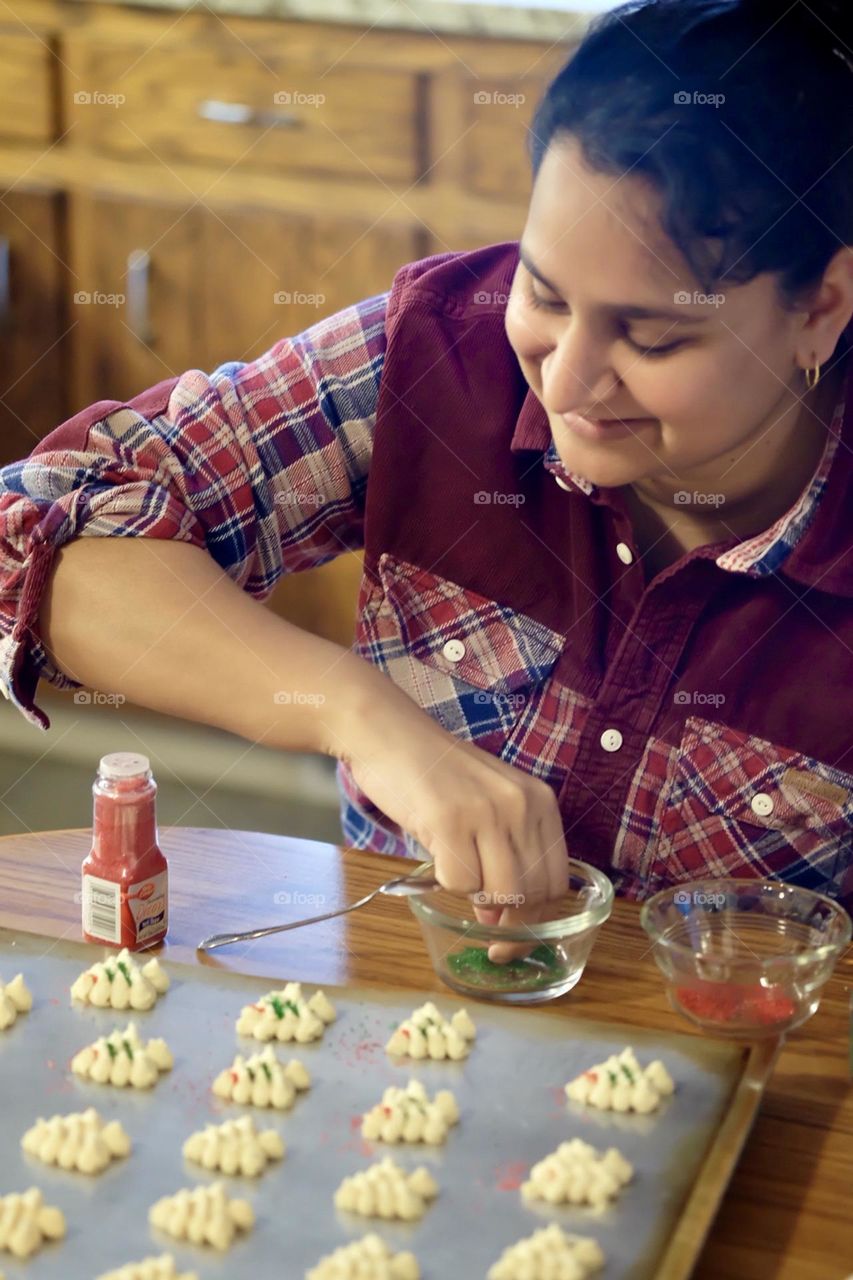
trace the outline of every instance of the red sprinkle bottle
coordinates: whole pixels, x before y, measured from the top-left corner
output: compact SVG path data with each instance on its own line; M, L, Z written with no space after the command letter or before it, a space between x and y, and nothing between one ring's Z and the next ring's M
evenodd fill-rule
M82 866L82 930L86 941L139 951L157 944L166 936L168 925L168 866L159 845L156 818L156 786L147 756L122 751L102 757L94 786L93 847Z

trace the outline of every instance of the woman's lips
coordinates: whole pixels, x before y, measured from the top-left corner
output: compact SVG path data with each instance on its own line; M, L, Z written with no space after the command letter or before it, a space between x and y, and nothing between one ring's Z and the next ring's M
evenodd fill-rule
M658 420L649 418L621 419L587 419L575 414L562 414L562 419L576 435L584 439L594 441L614 441L635 435L645 427L655 425Z

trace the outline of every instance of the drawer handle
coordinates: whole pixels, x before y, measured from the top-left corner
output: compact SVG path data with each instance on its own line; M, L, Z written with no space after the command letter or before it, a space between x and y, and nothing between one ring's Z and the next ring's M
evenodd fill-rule
M293 128L304 127L304 120L293 112L260 110L243 103L233 103L213 99L200 102L197 109L198 114L201 118L219 123L235 125L255 125L264 127Z
M136 338L147 345L153 341L149 323L149 288L150 256L146 250L136 249L129 253L127 261L127 310L129 327Z
M9 237L0 236L0 327L6 328L10 323L12 318L11 281L11 250Z

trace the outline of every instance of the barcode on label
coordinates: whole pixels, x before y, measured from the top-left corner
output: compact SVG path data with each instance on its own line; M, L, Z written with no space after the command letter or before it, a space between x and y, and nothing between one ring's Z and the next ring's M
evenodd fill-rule
M120 886L116 883L88 875L83 877L83 920L84 932L92 936L111 942L120 942Z

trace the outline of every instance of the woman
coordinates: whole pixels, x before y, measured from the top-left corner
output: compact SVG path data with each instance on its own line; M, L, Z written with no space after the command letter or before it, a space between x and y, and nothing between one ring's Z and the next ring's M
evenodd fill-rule
M846 1L812 0L783 12L765 0L655 0L631 3L598 20L539 105L530 137L535 183L521 241L414 263L398 273L389 292L340 312L257 359L161 383L125 406L101 402L54 431L27 460L0 472L4 680L12 700L35 723L48 726L33 700L40 676L64 688L83 683L286 750L319 750L339 758L346 841L393 853L429 849L445 886L478 895L482 913L532 919L562 887L567 852L607 868L631 895L700 874L776 875L853 901L853 579L849 501L853 452L849 358L853 296L853 35ZM305 634L259 606L278 578L359 545L366 550L354 653Z

